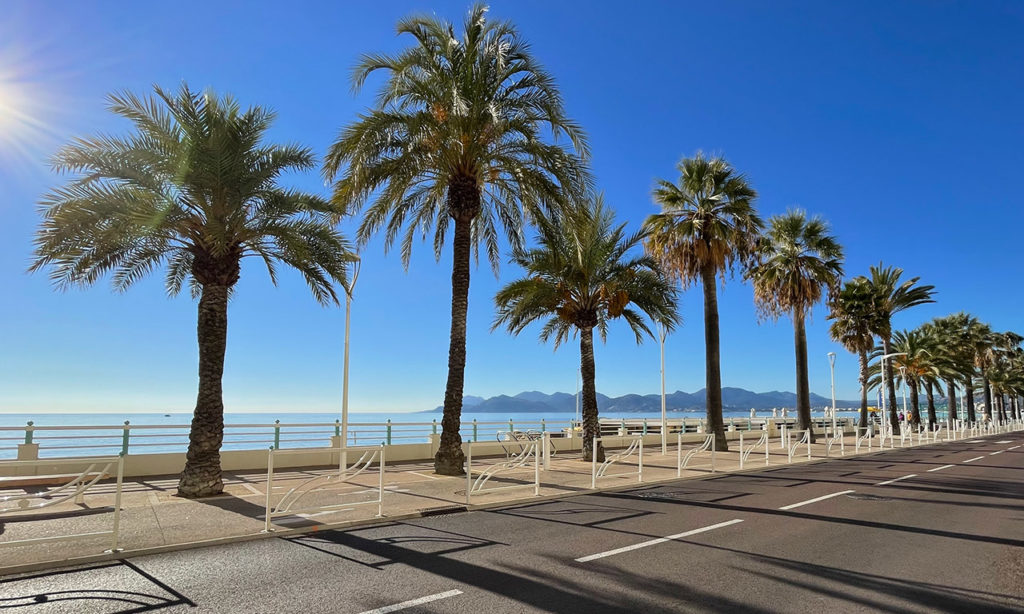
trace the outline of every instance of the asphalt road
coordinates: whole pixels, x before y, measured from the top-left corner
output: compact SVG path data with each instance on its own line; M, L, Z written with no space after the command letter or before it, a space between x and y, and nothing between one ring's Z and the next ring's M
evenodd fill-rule
M263 540L0 579L0 611L34 613L180 612L369 613L638 612L1024 612L1024 446L1024 435L1016 433L750 473L712 476L708 478L387 524L354 530L321 532L299 538Z

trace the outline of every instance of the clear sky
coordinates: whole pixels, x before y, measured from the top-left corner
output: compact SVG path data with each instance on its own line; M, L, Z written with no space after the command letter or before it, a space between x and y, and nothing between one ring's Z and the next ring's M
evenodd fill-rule
M514 20L560 85L570 114L588 130L593 149L593 169L610 205L635 228L654 208L649 194L655 178L676 178L675 162L699 149L724 154L755 185L764 217L798 206L827 217L847 251L847 275L859 274L881 259L938 286L938 302L897 316L895 327L908 326L964 308L1001 330L1020 329L1022 193L1016 190L1024 164L1024 4L1011 2L515 2L494 2L491 15ZM125 129L104 110L104 94L122 88L144 93L154 83L173 88L183 80L278 110L273 139L308 144L321 156L339 129L372 102L372 91L353 96L348 73L360 52L393 51L410 43L394 36L395 20L414 11L462 20L467 2L244 2L104 3L7 1L0 29L0 411L191 411L196 383L195 303L186 295L168 300L159 274L119 296L107 286L56 293L44 275L26 275L40 194L58 182L44 162L70 136ZM450 301L450 255L437 264L428 245L417 246L408 272L376 242L366 247L353 310L351 352L352 411L426 410L441 404L446 371ZM298 277L285 275L275 289L259 266L245 268L230 309L225 391L227 411L332 411L340 407L344 310L317 306ZM533 329L516 338L490 330L497 281L485 264L474 270L470 294L466 394L486 396L530 390L573 391L579 348L540 346ZM791 322L757 324L750 287L735 279L720 292L723 384L755 390L795 390ZM659 390L657 342L638 347L621 324L597 350L598 390L608 395ZM667 341L667 388L694 391L704 384L702 302L698 288L683 294L684 327ZM828 338L824 309L818 309L808 329L811 389L829 394L827 351L837 351L837 396L857 398L856 360ZM321 177L294 177L294 186L327 193ZM505 265L499 282L511 280L517 271Z

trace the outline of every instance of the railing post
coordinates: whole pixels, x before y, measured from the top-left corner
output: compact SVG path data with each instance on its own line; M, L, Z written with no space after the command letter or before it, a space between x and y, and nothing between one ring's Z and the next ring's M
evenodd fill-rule
M643 420L642 433L645 437L646 436L648 432L648 423L646 418Z
M467 448L466 481L466 503L468 506L471 502L471 493L472 483L471 478L472 470L471 472L472 462L472 447L470 444Z
M542 434L546 432L546 426L545 419L541 418L540 424L541 428L541 432Z
M130 435L130 422L126 420L124 423L122 441L122 448L120 454L122 457L128 454Z
M477 419L473 418L473 442L479 441L478 440L478 428Z
M335 424L335 435L336 437L340 437L340 421L336 419Z
M716 472L715 464L716 452L716 441L717 437L713 432L711 435L712 445L711 468L712 473Z
M386 422L386 441L387 445L392 445L392 426L390 418Z
M280 449L280 420L275 420L274 435L274 440L273 449Z
M639 443L638 462L638 482L642 483L643 479L643 458L644 442L641 436Z
M597 459L598 441L598 437L595 436L593 439L592 456L592 489L596 488L597 470Z
M432 434L436 435L437 433L437 420L433 418L432 423Z
M739 468L742 470L744 466L744 462L743 447L744 441L743 432L740 432L739 443Z
M28 421L25 431L25 435L24 444L28 445L33 443L34 421Z

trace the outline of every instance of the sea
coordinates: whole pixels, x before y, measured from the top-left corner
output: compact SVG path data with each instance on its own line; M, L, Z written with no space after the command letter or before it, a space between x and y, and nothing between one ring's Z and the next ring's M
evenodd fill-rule
M39 457L86 456L115 454L126 448L124 422L128 422L127 450L130 454L184 452L187 447L191 413L0 413L0 459L15 459L18 444L25 443L28 421L32 422L31 442L40 445ZM226 413L223 450L265 449L275 445L279 447L325 447L338 429L339 413L262 412L258 413ZM349 415L349 445L388 443L396 444L426 441L431 433L441 431L441 412L353 413ZM567 428L578 416L572 412L541 412L507 415L485 412L463 411L461 433L466 440L494 439L499 431L520 430L559 430ZM660 414L631 413L622 415L601 415L602 420L660 420ZM704 418L704 410L668 411L668 419ZM725 419L750 417L749 410L725 410ZM763 410L757 413L763 417L771 413Z

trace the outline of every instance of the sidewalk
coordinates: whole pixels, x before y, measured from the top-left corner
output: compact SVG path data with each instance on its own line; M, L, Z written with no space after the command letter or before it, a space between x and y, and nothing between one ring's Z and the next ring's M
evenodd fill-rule
M175 497L177 477L126 479L122 489L119 554L103 554L111 542L110 536L90 536L0 549L0 574L160 551L204 546L231 541L283 535L538 500L534 493L534 465L532 459L526 466L494 474L486 487L521 486L473 496L471 506L466 504L467 478L434 475L431 462L387 466L384 477L383 518L377 517L377 504L357 505L339 510L274 518L272 533L265 533L266 472L225 473L225 493L198 501ZM115 485L105 481L88 490L81 505L68 502L36 512L5 513L0 519L0 542L111 530ZM581 461L580 452L552 456L549 469L540 471L540 499L591 492L592 464ZM376 501L379 475L375 467L347 482L312 490L302 500L302 508ZM663 456L660 446L646 446L643 456L643 484L677 480L677 453L674 441ZM336 474L338 469L283 470L275 473L271 501L275 505L288 491L310 480ZM638 484L636 454L609 466L606 476L598 479L597 490L615 490ZM711 452L701 452L691 457L681 479L694 479L711 475ZM716 452L713 469L720 473L740 471L740 455L735 441L728 452ZM777 438L770 440L768 465L775 467L789 464L789 454ZM763 446L748 456L744 469L750 471L766 468ZM473 459L474 478L488 466L505 461L505 457ZM810 449L811 462L827 457L823 435ZM809 462L806 446L801 445L792 459L793 464ZM42 487L0 490L0 496L46 490ZM845 456L854 456L855 438L851 434L844 438ZM838 441L830 451L833 458L840 456ZM683 443L683 454L699 445Z

